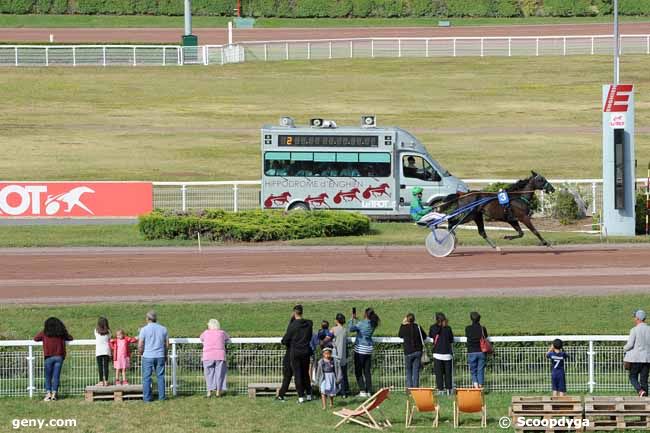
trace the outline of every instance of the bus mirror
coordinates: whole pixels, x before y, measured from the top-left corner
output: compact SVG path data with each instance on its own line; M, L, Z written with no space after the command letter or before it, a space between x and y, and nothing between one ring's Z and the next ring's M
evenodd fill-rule
M294 119L288 116L282 116L280 120L280 124L281 126L290 127L295 127Z
M361 118L361 127L366 128L373 128L377 126L376 121L376 116L372 115L363 115Z

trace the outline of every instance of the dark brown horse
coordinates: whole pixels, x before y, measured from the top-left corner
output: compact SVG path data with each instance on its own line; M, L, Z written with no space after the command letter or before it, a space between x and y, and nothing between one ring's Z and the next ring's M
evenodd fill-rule
M507 222L517 231L517 235L508 235L503 238L510 241L525 236L518 222L523 223L541 242L545 246L550 246L533 225L531 219L531 203L535 190L541 190L550 193L555 191L554 187L541 175L533 171L532 175L525 179L520 180L506 188L510 199L510 208L509 212L496 199L449 220L449 227L453 228L458 225L471 221L475 222L479 233L492 248L499 249L492 240L488 238L484 223L484 215L493 220ZM443 212L451 207L460 208L483 198L497 196L494 192L472 191L464 194L454 196L451 200L445 199L443 203L437 205L433 203L434 207Z

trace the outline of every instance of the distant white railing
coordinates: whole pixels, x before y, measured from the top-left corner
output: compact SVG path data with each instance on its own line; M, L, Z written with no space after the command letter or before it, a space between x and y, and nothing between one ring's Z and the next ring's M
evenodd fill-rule
M550 373L549 362L545 356L548 342L561 337L570 356L567 362L567 382L570 392L617 392L631 390L622 362L623 355L622 344L628 337L623 335L580 335L550 336L518 336L490 337L495 349L487 364L486 385L493 392L535 392L550 391ZM279 338L233 338L228 346L228 382L230 391L244 394L249 382L281 382L283 350ZM28 340L0 341L0 397L13 396L35 397L43 386L43 360L41 344ZM198 338L171 338L166 379L172 395L205 393L201 359L202 348ZM70 349L63 368L61 393L71 395L81 395L85 387L97 382L94 340L76 340L69 343ZM375 337L376 348L373 357L373 381L376 386L392 386L403 390L405 381L402 340L394 337ZM466 358L465 337L455 338L454 353L454 382L457 387L471 385ZM133 353L128 378L133 383L141 383L140 357ZM421 375L422 386L434 386L434 378L429 366ZM431 351L431 340L427 339L427 351Z
M204 182L154 182L154 208L186 211L193 209L222 209L236 211L242 210L257 209L261 207L260 195L261 181L208 181ZM597 214L602 207L602 179L548 179L556 187L567 185L576 190L585 201L591 214ZM473 189L481 189L486 186L495 183L512 183L518 181L515 179L464 179L465 183ZM542 191L538 191L542 213L548 212L548 204L547 195ZM637 184L645 185L646 179L638 177Z
M239 42L231 45L206 45L195 47L185 47L174 45L0 45L0 66L129 66L212 65L256 61L304 60L356 58L415 58L444 57L531 56L610 55L614 47L612 35L560 36L432 37L389 37L334 39L250 41ZM650 35L620 35L620 54L650 55Z

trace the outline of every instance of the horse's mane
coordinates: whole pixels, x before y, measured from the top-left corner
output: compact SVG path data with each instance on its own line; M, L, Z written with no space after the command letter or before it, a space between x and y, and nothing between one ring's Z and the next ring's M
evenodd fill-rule
M506 187L506 191L515 191L520 189L526 186L529 182L532 177L532 176L527 177L529 178L522 179Z

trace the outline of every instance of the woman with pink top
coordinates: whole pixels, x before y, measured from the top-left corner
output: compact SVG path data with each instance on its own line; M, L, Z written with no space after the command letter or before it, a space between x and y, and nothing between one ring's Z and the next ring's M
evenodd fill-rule
M208 323L208 328L200 335L200 339L203 344L203 353L202 358L208 399L214 391L216 396L220 397L222 391L227 390L226 379L227 370L226 357L226 345L230 339L228 335L225 331L221 330L219 321L215 319L211 319Z

